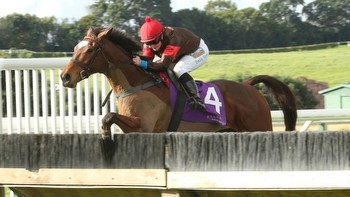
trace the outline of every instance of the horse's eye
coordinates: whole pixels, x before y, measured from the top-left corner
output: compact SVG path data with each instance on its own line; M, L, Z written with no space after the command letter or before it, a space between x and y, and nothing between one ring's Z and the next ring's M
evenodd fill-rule
M86 51L90 53L93 52L93 48L90 48Z

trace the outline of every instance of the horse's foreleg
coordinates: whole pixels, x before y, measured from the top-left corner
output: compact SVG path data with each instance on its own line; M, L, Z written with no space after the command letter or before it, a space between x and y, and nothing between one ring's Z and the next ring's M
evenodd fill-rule
M112 124L117 124L124 132L141 131L141 120L139 117L131 116L124 116L116 113L110 112L105 115L105 116L102 120L102 127L103 131L102 136L105 137L111 137L111 132L110 127L111 129Z
M108 112L102 120L102 133L101 146L104 157L107 165L111 165L114 154L115 148L115 143L112 139L111 132L111 128L112 124L117 124L124 132L133 131L137 131L141 130L141 123L140 118L136 117L129 117L120 115L116 113Z

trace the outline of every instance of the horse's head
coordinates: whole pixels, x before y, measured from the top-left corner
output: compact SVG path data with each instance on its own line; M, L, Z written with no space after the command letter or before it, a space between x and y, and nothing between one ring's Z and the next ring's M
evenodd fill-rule
M105 38L106 40L114 28L104 28L101 32L97 33L95 32L95 28L90 28L87 33L83 40L74 47L74 53L72 58L70 62L66 65L61 74L61 78L63 83L63 86L73 88L77 85L77 83L95 73L101 73L105 72L108 67L108 61L105 56L103 50Z

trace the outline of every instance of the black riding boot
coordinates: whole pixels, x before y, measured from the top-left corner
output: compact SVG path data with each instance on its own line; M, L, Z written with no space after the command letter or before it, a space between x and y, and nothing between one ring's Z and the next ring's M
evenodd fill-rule
M206 111L204 110L206 110L205 106L203 102L200 98L198 93L198 89L196 84L194 80L186 82L185 86L184 86L189 95L190 99L190 104L194 110Z
M184 73L179 79L180 82L183 86L188 94L189 94L190 104L192 107L192 109L196 110L207 111L203 102L200 98L198 93L198 89L196 84L192 77L187 73Z

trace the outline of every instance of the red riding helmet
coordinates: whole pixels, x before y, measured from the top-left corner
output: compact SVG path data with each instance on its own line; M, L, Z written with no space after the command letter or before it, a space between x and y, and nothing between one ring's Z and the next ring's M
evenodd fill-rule
M156 20L152 20L148 15L145 19L145 23L141 26L140 31L141 42L144 43L152 41L156 39L163 33L164 29L162 24Z

